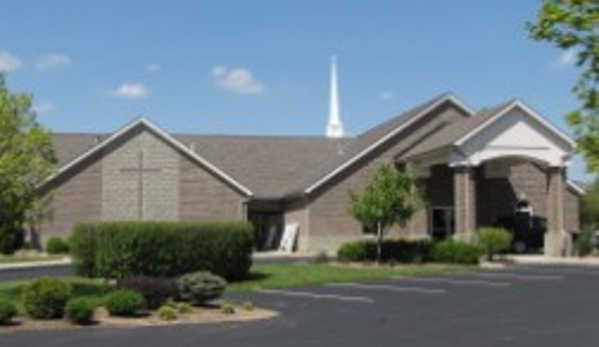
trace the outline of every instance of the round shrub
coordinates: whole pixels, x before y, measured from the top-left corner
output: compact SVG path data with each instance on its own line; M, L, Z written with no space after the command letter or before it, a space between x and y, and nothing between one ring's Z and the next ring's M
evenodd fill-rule
M23 303L25 310L31 317L39 319L46 319L63 318L65 305L71 295L71 286L63 280L46 278L42 278L25 287L23 294Z
M172 278L159 277L136 276L117 280L117 288L122 289L129 289L141 293L144 297L147 303L148 308L155 309L166 303L170 299L177 297L177 287L175 282Z
M183 314L188 314L192 312L192 308L189 304L185 302L181 302L176 305L176 310L177 308L178 313Z
M67 320L72 323L78 325L88 325L92 323L94 314L95 306L89 299L80 297L81 298L75 298L68 301L65 308L65 315Z
M437 262L459 264L478 264L480 256L482 255L481 249L476 245L464 242L460 242L453 239L448 239L436 243L433 247L432 252L432 259Z
M366 241L357 241L353 242L349 242L342 244L337 254L339 261L346 262L357 262L370 261L376 258L376 244L372 242Z
M510 250L513 238L513 235L505 229L497 228L482 228L478 231L477 238L477 243L486 256L489 261L492 261L494 256L500 254L506 253Z
M58 237L52 237L50 238L49 238L46 244L46 252L53 255L58 254L68 254L70 249L69 244L66 239Z
M142 294L135 291L124 289L120 289L106 295L104 299L104 304L110 315L114 316L129 317L135 316L142 310L146 308L146 302Z
M10 322L15 315L16 317L17 311L16 307L13 303L9 301L4 299L0 299L0 325L4 325L10 323Z
M595 246L593 240L594 234L592 230L588 229L582 231L578 236L575 242L575 248L577 256L583 257L592 254L594 250Z
M209 272L202 271L182 276L177 282L178 290L180 299L191 302L198 305L204 304L209 301L219 298L226 288L227 283L224 279Z
M170 321L176 320L178 318L178 314L177 309L172 307L173 306L164 305L159 308L157 314L158 312L158 316L161 320Z

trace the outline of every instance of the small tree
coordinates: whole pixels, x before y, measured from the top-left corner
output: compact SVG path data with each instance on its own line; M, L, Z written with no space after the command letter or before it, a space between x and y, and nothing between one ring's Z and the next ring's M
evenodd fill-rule
M386 231L392 226L396 224L402 226L411 218L420 205L420 195L415 187L413 179L411 175L403 170L399 170L392 166L387 164L380 167L370 183L364 189L361 193L350 192L351 203L349 209L349 213L364 225L370 228L376 228L377 252L377 261L381 262L382 244Z
M35 114L31 109L32 104L30 95L11 93L6 86L2 75L0 75L0 253L12 253L22 245L26 214L38 198L37 190L40 183L51 174L55 161L49 132L44 129L37 123Z

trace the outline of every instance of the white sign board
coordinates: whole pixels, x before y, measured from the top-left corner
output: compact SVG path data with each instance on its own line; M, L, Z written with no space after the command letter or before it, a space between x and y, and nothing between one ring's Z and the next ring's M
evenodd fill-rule
M297 237L299 229L298 223L290 223L285 226L284 232L279 246L279 250L286 252L293 252Z

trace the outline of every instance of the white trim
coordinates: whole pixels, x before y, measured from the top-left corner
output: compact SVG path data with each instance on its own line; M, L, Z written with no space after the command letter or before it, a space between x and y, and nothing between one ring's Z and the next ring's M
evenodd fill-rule
M571 180L567 180L567 186L572 189L576 192L581 195L585 195L586 193L585 189L584 189L579 185L575 182Z
M576 148L576 143L568 136L537 113L520 101L515 100L504 107L490 118L455 142L455 145L460 146L464 144L468 140L501 117L513 109L517 107L521 108L524 112L543 125L557 136L570 145L572 149Z
M467 112L470 117L474 114L473 110L462 102L457 99L454 95L448 94L418 113L408 121L404 123L390 132L373 144L368 147L333 170L303 191L305 194L309 194L333 177L344 170L375 149L417 121L425 115L429 113L440 105L445 102L450 101Z
M101 142L72 160L63 166L54 174L46 179L42 184L42 186L57 178L91 156L97 153L111 143L138 126L145 126L168 143L189 156L196 161L223 179L248 196L253 196L253 193L247 188L202 157L185 146L180 142L145 118L140 118L123 127Z

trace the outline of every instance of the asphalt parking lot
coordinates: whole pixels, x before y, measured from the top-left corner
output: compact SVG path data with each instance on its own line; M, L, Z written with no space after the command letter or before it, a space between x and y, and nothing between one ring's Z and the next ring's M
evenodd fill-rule
M135 345L147 347L170 346L329 346L333 347L370 346L561 346L596 346L599 342L599 268L552 266L548 267L520 267L494 271L481 271L470 274L410 279L395 279L364 283L345 283L280 290L266 290L240 295L232 295L233 299L249 298L257 305L278 310L283 314L275 319L250 323L115 330L104 329L36 332L24 332L0 334L0 346L12 347L59 346L128 346Z

